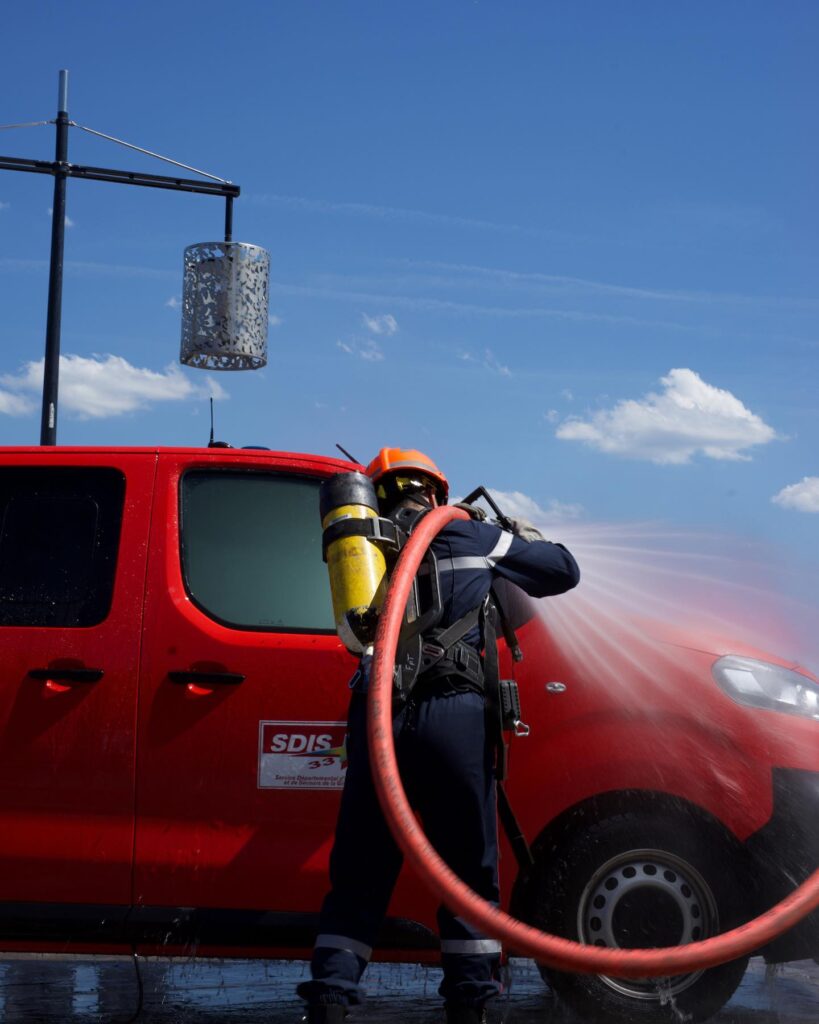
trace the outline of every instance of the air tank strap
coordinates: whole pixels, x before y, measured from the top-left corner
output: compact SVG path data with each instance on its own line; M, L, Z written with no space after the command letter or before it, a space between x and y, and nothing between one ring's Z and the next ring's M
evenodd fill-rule
M327 551L330 545L339 539L355 536L361 536L377 542L382 543L395 550L399 549L399 537L397 528L391 520L379 517L359 518L350 517L336 520L324 530L322 536L322 559L327 562Z

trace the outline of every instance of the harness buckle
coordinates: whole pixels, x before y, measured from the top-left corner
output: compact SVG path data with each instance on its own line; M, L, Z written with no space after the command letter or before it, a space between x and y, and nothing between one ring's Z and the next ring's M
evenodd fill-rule
M422 660L421 672L437 664L446 654L446 650L440 645L432 641L425 641L421 648L421 662Z
M400 550L400 542L397 525L389 519L382 517L377 517L379 518L367 520L371 525L373 541L383 544L395 551Z

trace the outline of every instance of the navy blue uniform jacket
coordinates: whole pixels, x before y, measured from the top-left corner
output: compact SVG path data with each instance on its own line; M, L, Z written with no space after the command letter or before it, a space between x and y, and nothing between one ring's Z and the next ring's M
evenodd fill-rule
M564 593L578 584L580 573L576 561L563 545L543 540L527 542L511 533L488 523L472 520L451 522L433 541L432 548L437 560L444 611L440 625L446 629L482 603L495 579L502 578L519 587L529 595L538 598ZM464 639L475 647L480 645L479 629L475 627Z

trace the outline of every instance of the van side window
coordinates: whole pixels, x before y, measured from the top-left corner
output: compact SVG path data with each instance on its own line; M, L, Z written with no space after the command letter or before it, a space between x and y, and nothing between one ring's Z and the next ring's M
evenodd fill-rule
M319 504L319 480L259 472L194 470L184 474L181 484L181 542L183 578L190 597L208 616L225 625L243 629L300 632L332 632L334 625L328 575L322 556Z
M106 468L64 467L0 467L0 626L85 627L101 624L109 612L113 591L125 488L124 476L117 470Z

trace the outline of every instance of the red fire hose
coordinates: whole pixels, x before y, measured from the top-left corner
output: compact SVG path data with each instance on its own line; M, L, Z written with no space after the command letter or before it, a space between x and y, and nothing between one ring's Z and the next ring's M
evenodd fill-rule
M396 761L392 725L393 669L401 624L413 580L426 551L435 536L451 521L470 518L463 510L441 506L420 520L398 561L379 622L369 697L368 734L376 790L391 832L413 868L436 896L454 912L514 951L560 970L631 978L674 975L710 967L741 957L767 944L819 906L819 869L788 897L757 918L724 934L682 946L625 950L588 946L537 930L484 901L450 870L425 836L406 798Z

